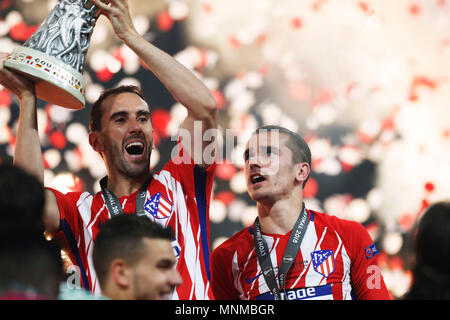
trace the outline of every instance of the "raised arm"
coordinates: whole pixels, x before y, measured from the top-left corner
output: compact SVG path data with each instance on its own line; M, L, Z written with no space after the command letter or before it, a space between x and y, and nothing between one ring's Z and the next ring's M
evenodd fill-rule
M36 98L34 85L28 80L14 72L4 68L4 63L8 57L8 53L0 53L0 83L7 89L16 95L20 103L20 110L14 157L14 165L22 168L39 179L43 185L44 179L44 167L38 131L37 120ZM44 225L47 230L53 232L59 228L59 212L53 192L46 190L46 205L44 209Z
M198 135L202 135L207 130L217 128L217 108L215 99L208 88L190 71L168 54L151 44L138 34L132 22L128 6L128 1L124 0L111 0L108 6L99 0L92 0L109 19L117 36L144 61L147 68L154 73L170 92L175 100L187 108L188 114L182 125L182 129L190 131L190 145L185 145L186 149L194 151L194 142L199 140ZM211 164L209 160L202 157L195 156L191 153L192 157L196 163L205 167ZM210 145L210 141L202 141L201 148L202 155L204 148ZM196 139L194 139L194 127L202 132L196 132ZM198 123L194 125L195 121L199 121Z

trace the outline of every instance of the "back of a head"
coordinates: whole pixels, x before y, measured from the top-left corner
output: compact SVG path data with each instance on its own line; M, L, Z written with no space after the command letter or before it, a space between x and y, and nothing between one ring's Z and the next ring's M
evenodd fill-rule
M100 286L104 286L108 276L109 266L114 259L121 259L125 261L130 265L136 264L145 253L146 248L142 240L144 238L173 240L174 235L171 229L165 228L158 224L151 221L146 217L133 215L123 215L114 217L103 224L94 242L93 259L95 269L100 282Z
M410 292L407 297L410 299L450 299L450 202L439 202L430 206L422 216L417 229L417 233L415 242L416 248L416 264L414 272L414 282Z
M0 167L0 217L2 222L0 225L0 234L9 233L13 234L19 231L24 234L30 230L44 230L42 221L45 198L43 185L35 177L30 175L20 168L11 165L3 164Z
M60 251L60 247L53 241L49 242L40 234L37 233L33 234L25 234L12 239L0 237L0 297L4 298L10 293L16 293L22 296L20 299L56 299L58 295L61 281L63 281L63 266Z
M56 299L60 282L63 278L60 248L54 242L49 242L44 238L43 215L45 200L44 188L38 179L18 167L2 163L0 167L0 220L0 289L2 296L7 292L18 292L28 299L40 298Z

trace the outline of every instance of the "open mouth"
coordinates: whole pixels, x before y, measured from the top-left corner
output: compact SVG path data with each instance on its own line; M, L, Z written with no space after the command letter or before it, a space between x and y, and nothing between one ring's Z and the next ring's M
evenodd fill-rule
M133 156L138 156L143 154L144 150L144 144L141 142L136 141L134 142L128 143L125 147L126 152L130 155Z
M256 184L258 183L266 180L266 178L261 175L257 174L250 176L250 181L252 184Z

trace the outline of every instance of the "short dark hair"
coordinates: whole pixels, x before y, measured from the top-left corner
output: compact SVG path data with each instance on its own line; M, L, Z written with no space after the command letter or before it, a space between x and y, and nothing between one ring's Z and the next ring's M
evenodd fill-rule
M94 242L93 259L94 267L100 282L100 286L104 285L106 280L110 264L115 259L119 258L124 260L127 264L134 265L145 255L145 246L142 240L144 238L174 240L174 235L172 229L163 227L144 216L125 214L114 217L101 225L99 232Z
M302 136L286 128L280 126L272 125L266 125L256 129L253 134L258 134L262 132L267 132L276 131L280 133L286 134L289 138L289 139L286 145L292 152L293 155L292 158L293 163L307 162L311 168L311 153L310 149L308 145ZM309 178L309 175L305 181L304 181L303 185L303 189Z
M45 194L43 185L36 177L31 175L19 167L8 164L2 164L0 167L0 233L9 233L13 234L19 230L21 234L37 230L44 231L43 220L43 212L45 201Z
M101 124L102 110L101 106L104 100L110 96L117 95L123 93L133 93L137 95L141 98L148 103L142 91L139 87L132 85L123 85L117 87L105 90L94 103L91 109L89 117L89 128L91 132L100 131L101 129Z

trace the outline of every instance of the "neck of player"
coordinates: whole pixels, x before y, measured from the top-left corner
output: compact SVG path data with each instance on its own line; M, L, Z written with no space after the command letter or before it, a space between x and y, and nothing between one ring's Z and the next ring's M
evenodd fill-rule
M286 234L292 230L301 212L302 208L303 198L301 194L297 194L287 198L275 201L270 203L266 202L258 202L258 215L262 233L269 234L278 234L282 235Z
M120 198L124 196L128 196L137 191L138 191L151 175L149 170L148 173L139 177L129 177L118 174L114 174L108 173L108 182L107 186L110 191L113 192L116 197Z

